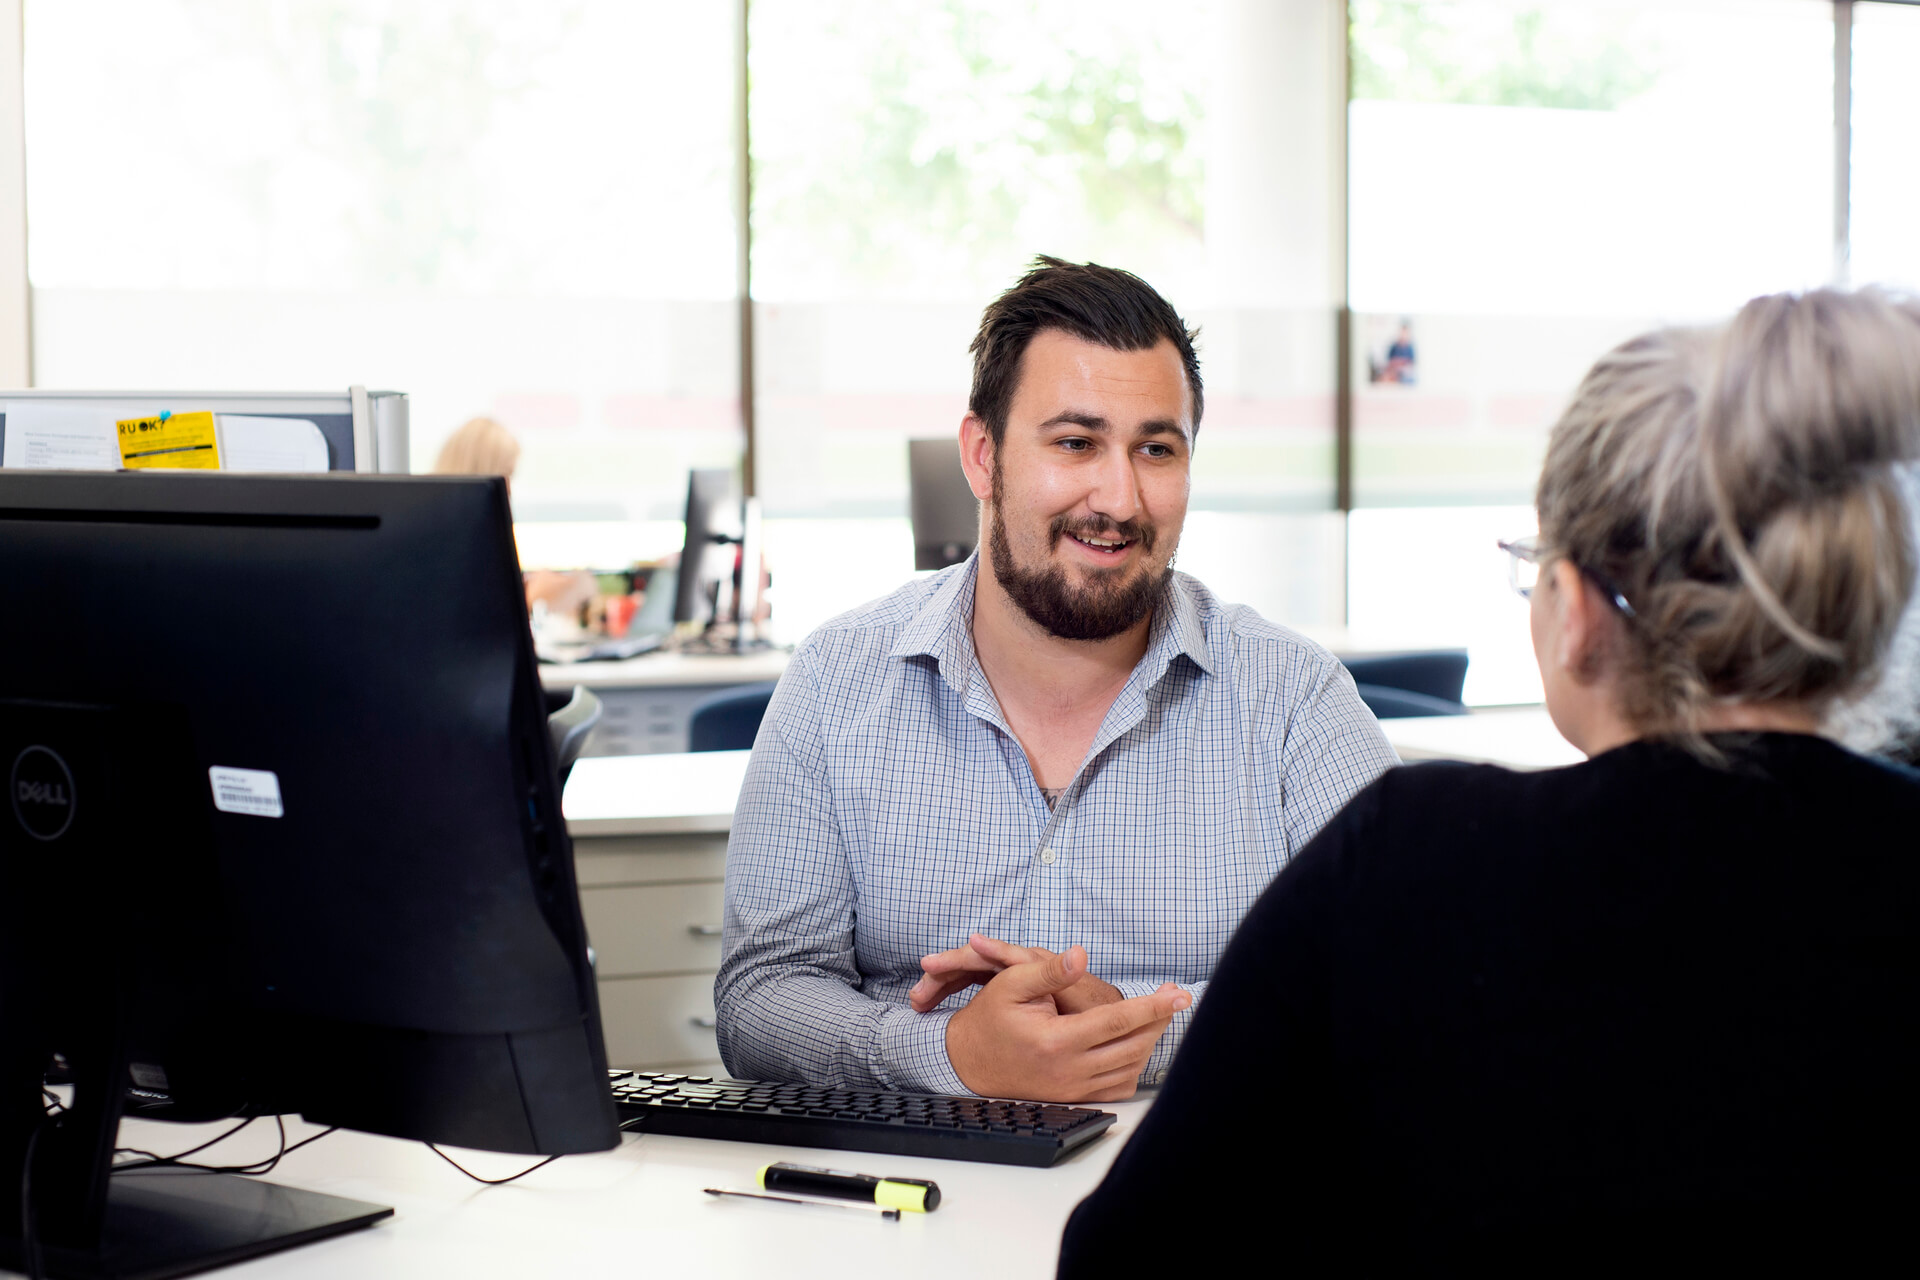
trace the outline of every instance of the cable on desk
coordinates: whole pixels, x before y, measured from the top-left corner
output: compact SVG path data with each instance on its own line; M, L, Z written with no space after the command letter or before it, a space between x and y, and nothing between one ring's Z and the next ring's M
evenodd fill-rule
M549 1156L526 1169L504 1178L494 1179L483 1178L464 1168L433 1143L423 1143L433 1152L471 1180L489 1186L502 1185L516 1181L561 1158L559 1155Z
M251 1125L259 1117L249 1117L225 1132L197 1146L173 1155L165 1156L139 1149L115 1149L114 1156L131 1155L145 1157L141 1161L115 1165L112 1170L116 1172L126 1168L136 1168L175 1163L223 1142Z
M218 1144L252 1123L250 1119L210 1141L173 1156L158 1156L151 1152L123 1149L115 1154L133 1154L147 1158L114 1166L113 1173L157 1167L177 1167L205 1173L220 1173L247 1176L262 1176L272 1172L279 1162L294 1151L318 1141L338 1131L338 1126L330 1127L292 1144L287 1144L284 1117L274 1116L281 1144L273 1156L243 1164L220 1166L190 1163L184 1158Z

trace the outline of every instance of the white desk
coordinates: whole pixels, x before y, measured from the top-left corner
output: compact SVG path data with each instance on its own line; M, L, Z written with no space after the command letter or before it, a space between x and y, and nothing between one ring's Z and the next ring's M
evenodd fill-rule
M1548 769L1579 763L1586 757L1559 734L1543 706L1484 709L1465 716L1419 717L1381 720L1381 727L1403 761L1446 759L1498 764L1517 769Z
M486 1188L463 1177L420 1144L342 1131L288 1157L266 1180L395 1207L396 1216L363 1231L259 1259L215 1274L224 1276L372 1280L449 1276L467 1280L513 1277L711 1277L747 1280L848 1280L867 1277L1033 1280L1054 1275L1061 1231L1073 1206L1095 1186L1148 1104L1105 1104L1122 1118L1108 1133L1054 1168L1041 1169L632 1134L613 1152L565 1158L510 1185ZM944 1201L932 1215L905 1214L897 1224L862 1214L708 1197L707 1185L750 1189L759 1166L779 1159L936 1180ZM127 1121L119 1145L183 1152L222 1128ZM271 1154L277 1142L271 1123L256 1122L246 1133L198 1158L247 1159ZM484 1177L506 1176L531 1164L530 1158L454 1151L461 1164ZM298 1121L290 1126L290 1141L319 1130Z
M698 686L717 687L779 679L791 657L789 649L767 648L736 655L671 652L653 653L618 661L562 663L540 666L541 685L549 689L569 689L582 683L593 690Z
M604 719L589 738L586 756L619 756L647 753L684 753L687 748L688 717L695 706L712 695L740 685L778 680L791 658L789 651L767 648L738 655L721 654L655 653L621 661L557 664L540 667L542 687L557 692L583 685L602 698Z
M578 760L568 781L563 805L569 833L576 839L620 836L728 832L751 752L735 751L590 758Z

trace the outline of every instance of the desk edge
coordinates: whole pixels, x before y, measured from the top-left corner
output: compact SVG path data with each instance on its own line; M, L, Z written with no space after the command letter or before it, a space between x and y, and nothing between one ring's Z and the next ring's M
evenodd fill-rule
M574 839L611 836L662 834L700 834L729 832L733 821L732 812L700 815L674 815L647 817L624 817L567 819L568 834Z

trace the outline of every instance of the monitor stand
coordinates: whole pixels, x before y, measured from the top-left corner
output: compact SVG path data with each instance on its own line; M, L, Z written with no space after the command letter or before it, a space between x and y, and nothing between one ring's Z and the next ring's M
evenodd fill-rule
M115 1174L109 1184L98 1247L87 1251L46 1245L40 1248L47 1276L61 1280L154 1280L191 1274L360 1229L393 1215L389 1207L287 1187L240 1175L203 1173L182 1169L159 1168ZM23 1270L18 1239L0 1241L0 1262Z
M37 1248L46 1275L59 1280L156 1280L193 1273L352 1231L392 1215L392 1208L270 1183L246 1176L165 1166L116 1172L111 1165L125 1103L129 1070L120 1037L109 1022L68 1038L65 1051L73 1086L68 1106L56 1119L45 1115L40 1071L51 1055L34 1047L32 1030L0 1054L0 1149L7 1161L0 1169L0 1264L27 1272L22 1239L23 1175L31 1162L30 1198Z

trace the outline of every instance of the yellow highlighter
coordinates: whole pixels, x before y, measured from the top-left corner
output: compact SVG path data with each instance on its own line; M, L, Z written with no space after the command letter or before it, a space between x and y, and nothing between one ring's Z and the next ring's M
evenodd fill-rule
M933 1181L905 1178L887 1178L781 1162L762 1167L759 1174L759 1185L765 1190L869 1202L883 1207L914 1212L928 1212L937 1208L941 1200L940 1190Z

